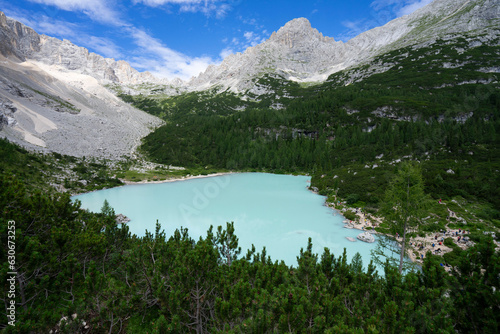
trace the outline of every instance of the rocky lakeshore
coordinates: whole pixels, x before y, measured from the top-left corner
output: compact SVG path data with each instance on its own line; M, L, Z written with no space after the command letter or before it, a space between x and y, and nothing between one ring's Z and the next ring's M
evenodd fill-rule
M455 245L457 245L460 249L465 250L476 244L469 238L470 232L464 229L454 229L448 228L444 231L432 233L428 233L424 236L408 237L406 252L410 260L415 263L422 264L427 252L437 255L443 255L454 250L452 248L445 245L444 240L448 238L452 238ZM357 239L361 241L370 243L375 241L374 234L381 234L375 229L383 223L383 219L363 212L363 209L355 209L356 218L354 220L344 219L344 228L359 230L363 232L358 235ZM337 211L341 214L345 213L348 209L344 202L339 201L336 203L327 203L326 205ZM389 236L401 244L403 240L402 236L384 233L384 235ZM443 263L445 270L449 272L452 268ZM355 242L355 238L347 238L350 242ZM500 248L500 244L495 241L497 248Z

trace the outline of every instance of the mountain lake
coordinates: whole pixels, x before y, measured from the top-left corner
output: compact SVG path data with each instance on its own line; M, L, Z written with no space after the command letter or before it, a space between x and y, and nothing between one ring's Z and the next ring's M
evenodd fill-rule
M235 231L242 249L241 256L254 244L257 252L261 253L264 246L272 261L282 260L288 265L298 266L296 260L301 248L307 248L308 237L312 238L313 252L318 253L320 258L325 246L338 258L346 247L349 262L357 251L361 254L365 270L370 260L370 250L375 249L376 243L365 243L355 238L363 231L344 228L344 217L338 212L325 205L325 197L314 193L308 189L310 182L310 176L279 175L262 173L234 173L223 175L179 180L173 182L134 184L73 196L72 200L80 200L83 208L99 213L106 199L118 215L120 213L130 218L129 226L130 232L139 236L144 236L146 230L154 233L157 219L168 238L177 229L181 227L188 228L189 235L196 241L201 236L205 237L210 225L214 225L214 232L219 225L226 226L226 222L234 222ZM346 237L354 238L356 242L348 241Z

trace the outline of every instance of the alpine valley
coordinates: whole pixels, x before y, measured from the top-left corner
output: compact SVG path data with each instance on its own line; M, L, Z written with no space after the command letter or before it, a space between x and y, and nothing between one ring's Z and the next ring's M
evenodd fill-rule
M498 333L500 329L500 0L435 0L423 8L343 42L324 36L305 18L292 19L262 43L224 59L188 81L160 79L147 72L139 72L124 61L105 58L70 42L43 35L0 13L0 191L2 259L8 257L11 220L17 225L15 267L2 260L1 274L8 317L9 272L16 272L17 326L0 325L8 332L129 333L155 332L300 333ZM209 232L197 242L182 228L169 237L159 228L141 238L129 235L126 225L118 229L113 209L105 204L101 213L89 213L70 201L69 195L139 181L145 182L231 171L311 175L311 189L327 197L327 203L358 224L368 218L379 223L369 227L383 236L404 236L395 240L420 267L416 270L397 271L397 261L388 262L382 275L371 265L364 270L358 259L349 264L341 254L312 254L310 246L298 256L299 267L288 267L252 250L241 257L233 224ZM408 212L402 226L392 212L397 210L397 179L406 175ZM439 237L443 237L440 253L421 254L420 244ZM410 209L410 175L414 184L422 190L418 208ZM463 240L445 231L468 231Z

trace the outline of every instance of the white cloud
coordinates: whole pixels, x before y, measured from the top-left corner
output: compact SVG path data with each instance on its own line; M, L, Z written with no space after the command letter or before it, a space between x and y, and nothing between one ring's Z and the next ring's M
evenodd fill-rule
M410 14L419 9L427 5L433 1L434 0L419 0L421 1L416 1L408 4L400 9L399 8L398 15L399 16L401 16Z
M381 26L396 18L413 13L414 11L427 5L434 0L375 0L371 2L370 7L373 9L371 17L352 21L345 21L341 24L348 29L334 38L337 40L346 41L366 31L376 27Z
M162 42L146 33L145 31L135 28L127 28L136 45L140 48L137 52L138 56L132 56L129 60L130 64L137 69L149 71L155 75L172 79L176 77L186 80L203 72L209 65L219 63L209 57L191 57L177 51L173 50L162 44Z
M66 39L79 46L87 48L96 53L105 57L121 59L123 55L119 47L110 39L96 36L93 36L86 33L82 27L76 24L52 18L45 15L37 15L35 20L30 15L24 11L19 11L5 10L6 15L32 28L38 33L61 39Z
M115 25L122 25L124 24L120 18L118 13L109 7L109 1L103 0L29 0L29 1L49 6L54 6L59 9L67 11L80 12L84 13L93 20L104 23Z
M58 37L69 39L77 36L75 29L78 29L77 25L68 22L55 20L49 18L45 16L41 16L39 20L33 21L28 25L38 32L45 34L49 36Z
M223 59L230 55L235 53L233 49L229 47L224 48L222 51L221 51L219 55L221 59Z
M362 19L361 20L351 21L346 20L341 22L342 25L348 29L340 35L335 36L335 40L340 40L345 42L351 39L364 32L373 28L377 25L376 21L372 20Z
M370 5L375 11L379 11L383 9L389 9L398 17L405 15L411 14L416 10L425 6L432 2L434 0L374 0Z
M370 5L373 9L377 11L383 8L394 5L401 4L407 2L407 0L374 0Z
M245 37L246 41L245 45L243 45L243 48L247 49L246 48L255 46L265 41L265 38L264 38L259 34L252 31L246 31L243 36Z
M157 76L172 79L176 77L187 80L204 72L209 65L220 63L223 58L234 52L236 44L241 44L241 47L255 43L258 35L251 32L246 33L248 38L242 37L243 43L236 38L227 38L226 44L230 44L220 52L217 58L206 56L192 57L172 49L167 46L160 40L150 35L144 30L140 29L125 21L120 19L120 14L104 0L28 0L42 4L47 5L46 13L51 11L56 15L42 15L25 10L17 10L18 15L7 15L17 19L41 33L63 39L67 39L77 45L85 47L105 57L127 60L135 69L142 71L149 71ZM129 37L135 46L126 52L117 45L111 39L92 35L86 33L87 28L83 25L66 22L57 19L57 13L60 10L78 12L86 15L93 20L117 27L123 35ZM150 5L172 3L179 4L181 11L200 11L208 15L224 15L229 7L218 1L207 0L199 1L185 1L141 0L137 2L146 2Z
M244 37L245 37L247 41L251 41L254 37L254 32L248 31L244 33Z
M84 37L84 40L79 39L84 46L92 49L98 54L108 58L122 59L124 57L120 50L120 48L110 40L107 38L98 37L94 36L90 36L88 37Z
M227 0L134 0L134 4L141 3L147 6L154 7L158 7L166 5L175 5L179 6L180 12L201 12L210 17L213 13L218 18L224 17L230 11L231 7L227 2Z
M84 26L55 19L45 15L33 14L25 10L6 10L6 15L22 22L38 32L62 39L67 39L76 45L85 47L105 57L126 60L136 69L142 71L149 71L155 75L171 79L177 77L186 80L204 71L209 65L219 63L220 59L215 60L210 57L191 57L167 47L159 40L151 36L144 31L129 24L123 24L119 26L120 31L131 38L136 47L125 52L110 39L102 37L89 35ZM70 7L80 12L86 12L80 7ZM221 51L221 55L230 51ZM49 0L54 3L58 0Z

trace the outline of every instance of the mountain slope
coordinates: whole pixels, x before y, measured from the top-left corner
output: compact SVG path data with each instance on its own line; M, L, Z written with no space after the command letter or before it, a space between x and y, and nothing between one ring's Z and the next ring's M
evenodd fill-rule
M76 156L96 156L116 159L133 153L141 138L162 123L159 119L131 107L119 99L104 87L104 83L135 84L146 82L165 83L148 73L140 73L125 62L101 57L69 42L38 34L32 29L0 13L0 136L5 137L14 142L37 150L50 151Z
M69 71L74 71L89 75L99 80L106 82L111 82L123 84L139 84L145 82L167 84L168 80L162 80L155 77L149 72L139 72L124 61L116 61L90 52L85 48L76 46L66 39L62 41L58 39L44 35L40 35L30 28L10 18L6 17L4 13L0 12L0 54L9 59L23 61L30 60L39 61L49 65L57 65Z
M430 45L438 38L458 34L462 35L467 32L471 35L497 36L500 19L500 4L498 0L437 0L410 15L396 19L386 24L363 33L345 43L336 41L332 38L325 37L312 27L306 18L295 19L289 22L262 44L248 49L243 53L229 56L218 66L212 66L189 83L198 89L204 89L217 85L237 91L242 91L255 88L254 80L264 74L278 75L288 80L303 81L324 81L331 74L351 67L369 63L375 56L411 45L419 44Z
M94 156L110 158L119 158L124 155L130 155L141 139L162 122L156 118L129 106L100 85L96 79L87 75L55 69L45 64L29 61L18 63L0 56L0 117L3 121L0 127L0 135L22 145L39 150L47 150L74 156Z
M218 92L228 89L240 93L268 108L284 109L293 98L303 97L305 92L289 81L326 81L331 89L362 81L377 74L392 70L390 74L404 81L407 75L416 76L425 81L427 70L433 69L432 82L439 86L473 83L494 83L498 79L481 73L499 73L499 66L489 54L481 54L483 45L487 52L497 52L494 48L499 42L499 0L437 0L413 13L361 34L346 43L336 41L313 29L307 19L299 18L291 21L272 35L267 41L240 54L228 56L219 66L212 66L182 88L177 81L170 84L133 69L125 62L101 57L71 43L42 35L0 13L0 51L1 55L0 118L1 134L18 142L45 148L66 154L108 156L118 157L131 152L140 140L162 121L136 110L119 100L102 85L110 83L114 91L131 94L160 92L164 95L178 95L186 91L206 91L209 96L214 86ZM394 103L373 104L372 112L378 111L379 118L394 115ZM241 100L229 113L247 108L249 104ZM419 71L408 71L423 56L428 63L419 63ZM444 69L467 68L469 72L455 74ZM166 109L161 105L154 115L166 115ZM442 57L434 57L431 53L442 53Z

